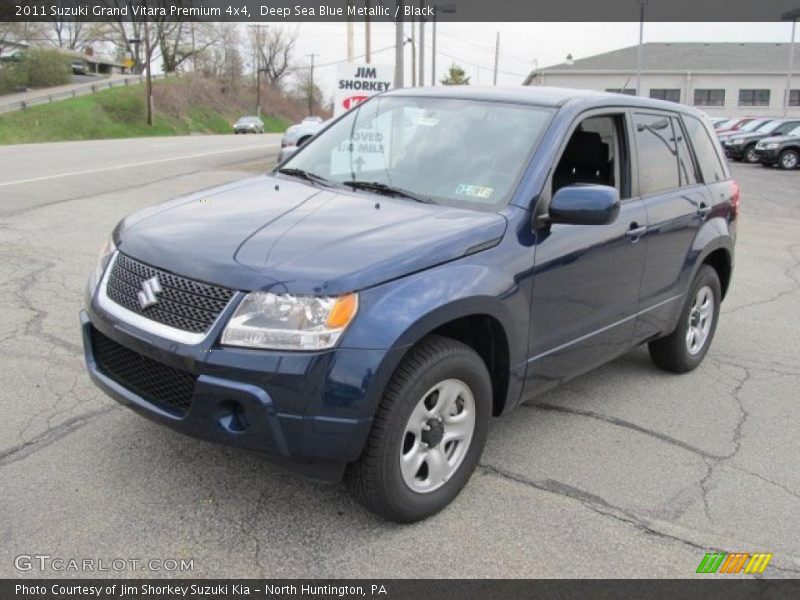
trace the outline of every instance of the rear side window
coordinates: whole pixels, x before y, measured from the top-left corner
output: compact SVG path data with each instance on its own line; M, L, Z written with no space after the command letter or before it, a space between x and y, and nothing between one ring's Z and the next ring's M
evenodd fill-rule
M680 182L682 186L698 184L698 178L695 170L695 166L692 160L687 141L679 119L673 116L672 121L673 128L676 138L678 153L678 165Z
M686 128L690 142L693 148L703 179L705 183L712 183L722 181L726 179L726 175L716 146L705 127L699 119L688 115L684 115L684 124Z
M637 113L635 117L636 139L636 145L638 156L640 194L645 196L680 187L678 170L677 151L671 119L669 116Z

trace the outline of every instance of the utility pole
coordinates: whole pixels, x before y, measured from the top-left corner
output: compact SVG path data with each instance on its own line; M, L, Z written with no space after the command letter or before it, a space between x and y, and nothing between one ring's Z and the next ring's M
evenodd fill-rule
M787 117L791 98L792 73L794 66L794 58L795 36L798 15L794 15L792 18L792 27L791 40L789 50L789 59L786 86L786 90L783 109L783 117Z
M438 7L434 6L433 12L432 27L432 55L431 78L431 85L434 86L436 85L436 51L437 17Z
M416 28L413 15L410 20L411 28L411 36L410 41L411 45L412 57L411 73L412 77L412 87L417 87L416 72L417 68L416 57L416 51L415 30Z
M370 0L365 0L366 15L365 16L365 60L366 64L371 64L371 23L369 15L370 5Z
M495 53L494 60L493 83L494 86L497 86L498 70L499 57L500 37L500 33L501 32L497 31L496 36Z
M425 19L420 16L419 27L420 31L419 40L419 83L421 87L425 85L424 77L425 65L424 53L425 47ZM421 14L425 4L425 0L420 0L420 4Z
M641 96L642 61L643 59L642 55L643 51L643 34L644 18L645 6L648 0L638 0L640 7L640 17L639 40L637 51L637 74L636 95Z
M353 48L354 40L354 25L352 16L350 14L350 10L353 5L353 0L347 0L346 6L347 14L347 62L352 63L354 59L354 52Z
M314 61L316 54L312 53L310 54L306 55L310 57L310 79L308 97L308 104L309 116L313 116L313 107L314 85Z
M256 85L256 116L261 117L261 73L267 71L261 67L262 47L264 43L263 31L269 26L261 24L257 24L248 26L253 31L255 31L254 48L254 62Z
M403 88L404 83L404 25L402 16L403 12L402 0L396 0L397 13L398 17L395 23L395 66L394 87L397 89Z
M148 127L153 127L153 100L152 96L151 61L151 46L149 37L148 20L146 17L143 22L144 39L145 47L145 69L146 77L145 82L146 104L146 123Z

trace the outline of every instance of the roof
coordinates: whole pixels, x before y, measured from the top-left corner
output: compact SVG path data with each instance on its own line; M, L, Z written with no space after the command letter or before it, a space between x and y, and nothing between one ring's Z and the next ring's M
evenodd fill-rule
M652 43L643 44L642 59L643 72L713 72L746 74L785 74L788 67L789 43L736 43L726 42L704 43ZM575 60L573 64L562 63L532 72L525 81L527 85L537 72L549 73L636 72L638 46L631 46L609 52ZM800 44L795 45L794 72L800 73Z
M59 49L59 52L73 60L82 60L88 63L110 65L118 67L123 67L123 64L112 59L98 55L91 55L75 50L63 49Z
M464 86L446 86L394 89L378 96L390 96L449 98L527 104L538 106L555 107L571 106L586 109L597 107L622 106L648 108L682 112L697 115L703 114L692 107L678 103L628 95L583 89L540 86L496 87Z

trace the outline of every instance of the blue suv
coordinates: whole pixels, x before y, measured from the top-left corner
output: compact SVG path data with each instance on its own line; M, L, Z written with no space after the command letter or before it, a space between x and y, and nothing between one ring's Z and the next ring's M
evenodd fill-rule
M93 381L110 396L148 418L191 435L261 453L311 478L346 481L355 496L374 512L402 523L422 519L445 507L466 484L480 459L490 419L645 342L656 365L674 373L695 369L709 350L731 277L739 196L707 118L679 104L619 95L547 88L479 89L448 87L399 90L379 95L345 114L269 173L153 206L121 220L103 250L81 314L87 366Z

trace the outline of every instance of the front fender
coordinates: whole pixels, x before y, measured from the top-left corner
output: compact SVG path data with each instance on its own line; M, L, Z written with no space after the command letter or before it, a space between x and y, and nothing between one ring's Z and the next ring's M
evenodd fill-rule
M496 248L365 290L360 295L359 314L340 342L343 348L386 350L385 358L372 379L378 389L383 388L409 348L430 332L451 321L471 315L486 315L495 319L504 330L509 346L509 363L512 369L517 365L524 364L527 357L527 340L530 290L528 278L521 286L512 274L496 265L510 264L503 261L504 248L502 244Z

